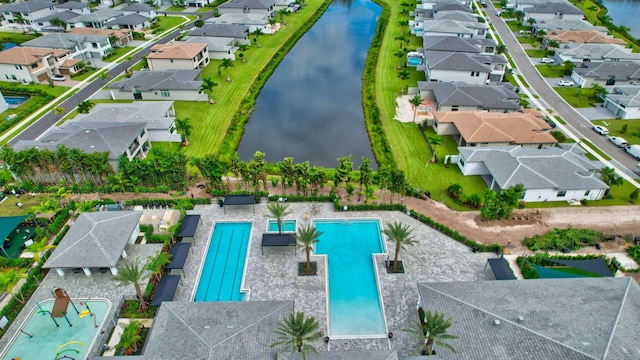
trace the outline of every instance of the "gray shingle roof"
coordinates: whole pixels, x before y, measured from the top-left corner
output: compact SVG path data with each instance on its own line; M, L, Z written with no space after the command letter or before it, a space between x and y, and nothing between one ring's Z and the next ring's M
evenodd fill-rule
M136 3L128 6L122 9L122 11L136 11L149 12L155 10L154 7L144 3Z
M318 356L307 356L306 358L310 360L399 360L398 355L396 350L393 349L389 350L364 350L319 352ZM278 356L278 360L302 360L303 358L300 353L285 352L284 352Z
M614 88L612 92L606 95L606 98L613 102L617 104L621 104L628 108L629 107L640 107L640 88L633 86L619 86Z
M267 9L275 5L275 0L232 0L222 4L218 8L241 8L248 7L252 9Z
M74 23L81 22L91 23L92 22L101 22L106 21L112 18L123 16L123 12L115 10L107 9L102 9L97 11L90 14L85 14L78 17L74 19Z
M434 51L426 51L425 54L427 61L427 67L432 70L442 70L465 71L471 72L473 71L491 73L491 68L478 60L473 54L456 52Z
M602 31L608 34L608 28L601 26L595 26L588 22L583 20L552 19L554 20L543 20L536 23L534 27L538 29L551 30L595 30Z
M481 51L480 47L469 41L473 38L465 38L450 36L423 36L423 47L425 51L440 51L455 52L476 53L480 53Z
M584 77L592 78L600 80L614 79L619 80L631 80L640 79L640 64L633 62L625 61L627 62L619 62L584 62L575 67L574 71Z
M596 61L609 60L613 59L622 60L640 60L640 54L635 53L631 53L631 51L623 48L619 45L609 44L602 44L584 43L582 44L571 43L562 45L559 49L554 50L562 56L566 57L589 58Z
M226 37L208 37L198 36L196 37L192 36L188 36L184 38L183 37L182 41L192 43L203 43L207 44L207 47L210 52L222 52L226 52L230 51L233 47L235 42L234 38Z
M472 23L468 22L462 22L454 20L424 20L424 33L444 33L467 34L473 34L475 33L474 29L479 28L478 26Z
M88 9L89 7L87 4L76 1L68 1L68 2L57 5L54 7L61 9Z
M78 14L67 10L68 11L64 11L49 15L39 19L33 20L36 22L42 22L51 20L56 18L62 21L66 21L77 17L81 15Z
M208 24L200 28L197 28L189 32L189 36L198 36L221 37L244 38L249 34L249 27L244 25L230 24Z
M142 71L134 72L131 78L125 78L117 82L110 85L109 88L118 89L121 91L133 91L137 89L142 91L159 90L190 90L199 89L202 84L201 80L195 80L201 70L170 70L168 71Z
M118 212L86 212L81 214L56 248L43 267L48 268L64 268L87 267L92 268L116 266L125 247L131 238L134 231L139 231L138 225L142 212L120 211Z
M478 15L472 13L460 11L455 11L451 11L439 12L435 14L435 19L442 20L453 20L467 22L478 22Z
M435 4L432 8L433 12L452 11L461 11L470 13L473 11L469 7L459 3L455 2L443 2Z
M573 14L584 14L581 10L576 7L568 2L564 2L560 3L535 4L533 7L526 8L525 11L527 13L549 13L556 14L554 13Z
M175 120L175 118L166 116L173 105L172 101L138 101L131 103L100 103L95 105L88 114L79 114L69 123L80 122L92 122L99 123L106 122L139 123L146 124L147 129L169 129Z
M139 25L144 23L150 20L147 16L135 13L131 13L133 14L129 14L122 16L120 16L114 19L105 22L105 25L109 26L110 25Z
M30 1L25 1L18 3L16 3L0 6L0 11L12 12L29 13L48 8L55 7L53 3L49 1L29 0Z
M22 46L29 47L38 47L64 49L72 49L76 47L82 48L82 44L85 42L99 42L109 38L103 35L83 35L64 33L50 33L28 41L22 44Z
M474 85L460 84L445 82L428 82L421 81L417 83L421 91L433 91L436 102L439 106L443 105L474 106L486 109L500 109L519 110L521 105L517 102L518 96L511 85L507 83L496 85Z
M460 147L459 152L467 162L482 162L501 189L506 189L521 183L526 190L533 189L576 190L591 189L608 189L607 185L602 181L595 170L603 166L600 162L588 160L584 155L584 151L576 144L568 144L558 147L549 147L541 149L525 148L518 146L476 147Z
M636 359L640 349L640 337L633 324L640 323L640 289L631 277L617 278L600 278L486 281L481 282L427 283L418 284L418 292L426 310L436 310L453 317L454 323L449 332L461 337L448 342L458 351L456 355L443 349L442 357L460 359L536 359ZM500 324L496 325L493 320L499 320Z

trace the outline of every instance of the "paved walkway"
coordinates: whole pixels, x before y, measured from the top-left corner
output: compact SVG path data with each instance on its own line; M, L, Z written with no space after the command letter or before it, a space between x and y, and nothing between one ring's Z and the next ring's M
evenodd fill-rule
M575 110L587 119L591 121L596 120L611 119L615 118L614 114L606 108L602 107L590 107L588 108L576 108Z

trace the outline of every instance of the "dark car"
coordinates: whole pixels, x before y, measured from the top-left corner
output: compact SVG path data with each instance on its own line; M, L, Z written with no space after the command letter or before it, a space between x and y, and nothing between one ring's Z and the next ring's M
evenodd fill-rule
M553 120L547 117L546 116L545 121L551 128L556 128L557 125L556 124Z

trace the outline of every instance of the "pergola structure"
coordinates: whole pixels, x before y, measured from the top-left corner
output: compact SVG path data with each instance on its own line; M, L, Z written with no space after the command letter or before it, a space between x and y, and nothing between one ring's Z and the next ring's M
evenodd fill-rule
M222 204L226 214L226 205L252 205L255 214L255 195L228 195L224 197Z

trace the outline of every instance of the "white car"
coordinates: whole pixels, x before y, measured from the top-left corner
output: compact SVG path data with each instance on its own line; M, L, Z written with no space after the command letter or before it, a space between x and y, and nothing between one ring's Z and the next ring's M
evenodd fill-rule
M607 128L603 126L595 125L594 127L593 125L593 130L602 135L608 135L609 133L608 129Z
M627 146L628 145L627 141L623 138L614 136L610 136L612 137L609 137L609 141L610 141L615 145L618 147L623 148Z
M545 57L540 59L540 63L547 63L552 64L554 63L554 59Z
M52 76L51 79L55 81L65 81L66 79L67 78L63 75L56 74Z
M574 83L572 81L568 80L561 80L558 82L558 86L574 86Z

